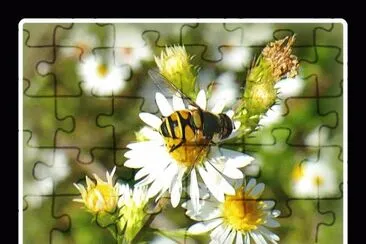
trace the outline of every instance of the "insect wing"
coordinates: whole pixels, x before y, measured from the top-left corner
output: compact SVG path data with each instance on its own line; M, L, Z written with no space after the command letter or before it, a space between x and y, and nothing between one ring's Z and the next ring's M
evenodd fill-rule
M148 72L150 76L156 85L163 94L170 97L175 96L181 97L182 99L190 105L199 108L199 106L179 89L170 81L167 79L157 71L152 69L151 68Z

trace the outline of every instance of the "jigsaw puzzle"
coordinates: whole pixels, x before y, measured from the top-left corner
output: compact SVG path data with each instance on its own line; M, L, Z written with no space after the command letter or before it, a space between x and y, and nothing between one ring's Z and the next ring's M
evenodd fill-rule
M344 41L347 25L341 20L291 22L287 21L220 20L213 24L203 20L130 23L122 20L59 21L53 20L31 21L23 20L20 25L23 67L21 66L23 123L21 130L23 143L21 167L23 180L21 200L23 227L21 231L24 243L179 243L209 243L211 239L221 243L321 243L343 243L344 231L343 212L345 180L343 176L346 160L343 141L344 133L344 81L345 50ZM207 108L213 108L217 101L225 101L227 109L233 108L248 87L246 83L254 58L258 58L267 44L295 34L296 39L291 51L299 60L299 69L296 77L283 78L276 84L277 94L276 103L261 117L255 130L238 140L228 142L227 146L253 158L250 164L240 169L222 169L223 174L238 179L237 175L245 175L246 195L272 206L272 212L256 210L250 213L255 203L246 203L244 211L235 201L227 206L230 197L226 195L223 207L236 213L248 214L246 225L234 221L227 209L224 213L224 227L214 221L203 218L203 212L212 211L213 219L216 212L213 206L221 195L220 190L209 188L216 179L204 178L213 170L208 166L191 170L188 177L177 173L171 176L166 172L175 172L171 163L160 177L152 176L161 162L153 158L160 153L146 146L138 153L136 141L145 141L156 133L143 125L154 115L168 117L169 109L159 104L156 92L162 91L148 74L149 70L158 68L158 62L164 59L162 55L168 47L184 47L197 71L197 85L213 96L207 102ZM103 185L110 181L119 183L123 193L110 200L102 196L102 201L108 211L100 212L99 195L87 203L82 195L96 184ZM200 196L199 204L212 207L193 217L194 197ZM144 189L127 190L140 180L151 183L155 179L148 192ZM117 204L118 196L119 222L111 222L108 216ZM163 182L180 178L184 183L165 186ZM194 233L199 227L212 225L210 232ZM167 99L175 107L184 106L179 99ZM261 221L267 213L277 220ZM194 188L194 183L200 176L203 180ZM178 190L181 197L176 201L173 196ZM220 148L218 152L223 156L228 149ZM147 199L147 193L151 197L158 195L159 200ZM180 151L179 146L173 145L171 151ZM220 187L229 191L230 187L222 184ZM199 105L201 95L195 93ZM141 207L135 202L135 198L140 199ZM254 188L260 192L255 198ZM229 224L238 231L230 231ZM146 164L137 160L150 160ZM251 220L257 215L257 223ZM81 203L73 200L82 198Z

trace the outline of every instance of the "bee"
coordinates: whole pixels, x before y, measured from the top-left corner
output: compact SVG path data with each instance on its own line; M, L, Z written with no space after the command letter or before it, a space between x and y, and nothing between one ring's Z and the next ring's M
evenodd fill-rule
M209 146L213 144L215 141L227 138L231 133L233 131L234 125L231 119L224 113L215 114L202 109L198 105L182 92L171 82L158 72L154 70L149 70L149 74L159 89L171 95L177 95L189 104L190 108L173 112L171 115L162 118L162 122L160 126L159 133L164 137L165 145L171 156L181 163L187 166L190 166L201 160L201 158L207 154L209 150Z

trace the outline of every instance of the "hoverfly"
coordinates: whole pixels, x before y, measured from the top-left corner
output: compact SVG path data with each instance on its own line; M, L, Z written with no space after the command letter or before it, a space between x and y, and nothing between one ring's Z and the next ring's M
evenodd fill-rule
M187 166L190 166L201 160L201 157L205 156L208 152L211 144L218 139L226 139L231 133L234 126L232 121L225 113L215 114L202 109L193 101L176 87L176 86L157 71L153 70L149 70L149 74L160 90L171 95L180 97L190 105L190 109L185 109L173 112L171 115L162 118L162 122L160 126L159 133L164 137L165 145L171 156L179 162Z

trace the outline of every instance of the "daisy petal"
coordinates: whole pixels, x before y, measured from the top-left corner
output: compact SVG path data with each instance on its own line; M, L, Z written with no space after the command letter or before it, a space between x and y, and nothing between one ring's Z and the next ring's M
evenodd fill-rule
M220 237L219 238L219 243L224 243L224 242L227 238L231 230L231 227L227 226L226 227L224 231Z
M197 212L198 212L199 208L199 190L197 180L196 171L194 168L191 170L190 179L190 192L189 192L191 199L194 211Z
M254 199L256 199L263 193L265 186L263 183L260 183L256 185L249 193L250 196Z
M207 104L205 91L202 89L201 89L198 94L196 100L197 105L199 105L201 109L206 110L206 106Z
M155 180L156 176L154 176L150 174L140 181L136 183L135 182L135 187L141 187L147 185L151 183ZM135 176L136 178L136 175Z
M263 209L266 210L272 209L275 205L275 202L273 201L263 201L264 205L263 204Z
M249 232L248 234L247 232L244 236L244 243L251 243L250 238Z
M211 239L215 239L217 240L221 237L225 230L226 229L222 226L224 225L220 225L214 229L211 233L210 235Z
M254 186L255 188L256 182L257 181L253 178L251 178L247 184L245 188L245 189L246 192L250 192L251 191Z
M145 181L147 178L151 178L153 179L153 183L151 185L148 190L148 194L149 198L153 197L161 191L167 183L166 184L166 177L164 177L169 170L172 164L171 163L168 167L164 167L150 171L150 173L148 177L144 178L141 182ZM173 172L176 173L176 172L177 171ZM170 182L168 183L169 185L170 183Z
M224 200L224 194L215 183L211 175L201 167L198 167L198 170L200 174L202 179L210 191L213 195L218 201L223 202Z
M276 218L276 217L280 216L281 212L280 210L273 210L271 214L272 214L272 216Z
M160 176L155 179L151 185L148 190L148 197L151 198L158 194L162 189L164 184L164 180L161 178L164 178Z
M264 222L264 226L268 227L273 228L279 227L281 225L277 222L279 221L273 220L275 219L268 218L266 222L265 224Z
M137 142L128 144L126 147L130 149L141 150L145 150L143 149L155 147L157 148L161 146L158 146L156 142L148 141L143 141L141 142Z
M236 168L232 167L228 167L227 164L223 171L223 174L233 179L240 179L244 177L242 172Z
M150 174L150 171L148 167L144 167L140 169L135 175L135 180L138 180L144 177L145 176ZM125 165L126 167L126 164Z
M232 110L228 110L226 113L227 116L231 119L234 115L234 111Z
M225 179L209 162L206 162L205 165L206 168L208 173L217 184L216 183L216 187L222 189L223 192L230 195L234 195L235 194L235 190Z
M140 113L139 116L142 121L153 128L158 130L159 129L162 122L160 118L155 115L148 113L142 112L144 113Z
M266 240L265 240L261 234L255 231L251 231L253 232L249 232L251 236L255 242L255 243L260 244L267 244Z
M156 101L157 104L162 115L166 117L170 115L174 112L171 106L168 101L165 97L165 96L158 92L157 92L155 97Z
M226 163L226 164L230 164L237 168L241 168L246 166L250 164L254 159L254 158L246 154L239 152L227 149L220 149L221 153L222 151L223 156L227 157L228 159Z
M178 169L178 171L177 175L175 179L173 178L171 189L171 203L173 207L174 208L178 206L180 200L182 189L182 177L184 173L184 169ZM163 175L162 178L164 179Z
M144 126L141 130L140 128L139 134L140 134L144 137L145 137L150 140L157 141L161 141L162 138L160 133L157 131L148 126Z
M171 163L167 168L164 173L165 176L166 174L165 181L166 182L167 182L163 187L160 193L156 198L156 200L160 199L161 196L169 189L170 185L178 171L178 168L176 164L175 163Z
M226 104L226 102L227 101L223 100L220 99L214 106L211 110L212 113L218 114L222 112Z
M143 161L142 161L129 159L125 161L124 166L130 168L140 168L144 166L145 165Z
M278 241L280 240L279 236L273 233L266 228L262 226L259 226L258 229L267 239L273 242L274 241Z
M225 241L225 243L229 243L227 244L231 243L229 244L233 243L234 239L236 235L236 231L234 230L232 230L231 233L230 233Z
M173 109L176 111L180 110L184 110L185 108L185 106L182 98L178 96L173 96Z
M220 217L222 214L221 209L217 207L217 202L204 201L200 201L200 209L199 213L196 213L193 208L192 201L190 200L186 202L181 206L187 209L186 214L188 216L192 219L198 221L205 221Z
M236 237L236 242L234 243L239 244L243 244L243 240L242 233L238 231Z
M193 225L188 229L188 233L193 234L199 234L207 232L211 230L223 222L223 219L219 218L221 219L216 219L208 221L202 222L197 223Z

